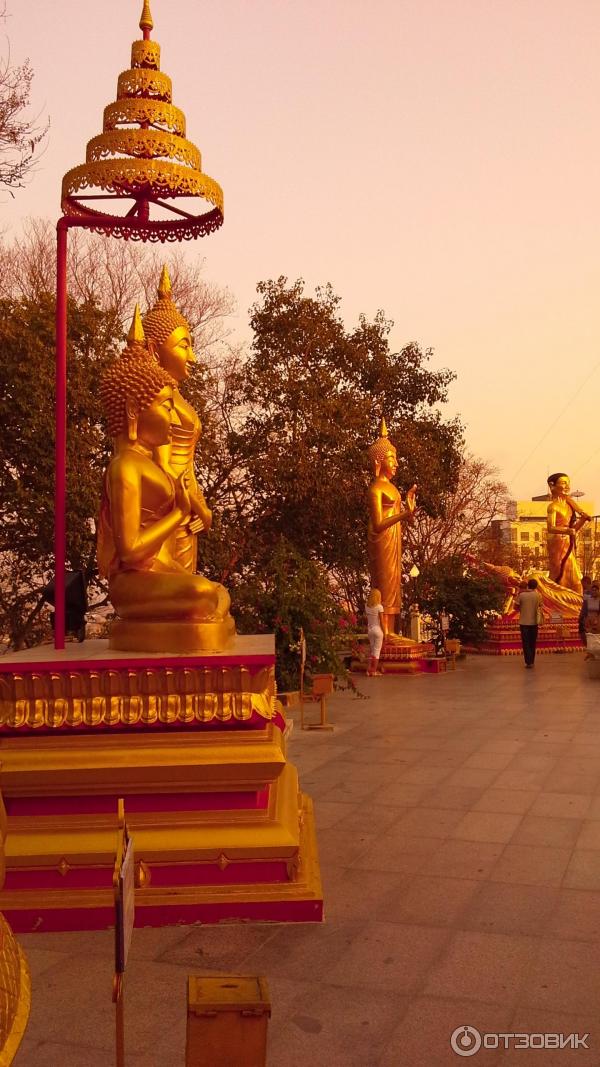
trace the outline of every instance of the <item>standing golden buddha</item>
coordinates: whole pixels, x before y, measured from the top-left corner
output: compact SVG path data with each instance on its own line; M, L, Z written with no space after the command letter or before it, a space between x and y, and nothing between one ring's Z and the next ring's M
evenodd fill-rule
M194 467L195 450L201 433L201 422L197 413L180 392L179 384L187 378L196 359L193 349L190 326L177 308L172 298L172 289L167 267L163 266L158 289L158 300L142 320L148 351L175 381L173 398L178 420L173 426L170 444L158 451L159 462L176 478L186 471L188 478L188 489L192 506L192 520L177 531L174 556L187 571L195 574L197 563L197 532L210 530L212 514L197 483Z
M105 473L98 539L98 562L101 575L108 577L110 598L118 617L111 629L110 647L121 650L155 652L220 651L227 647L236 630L229 612L230 598L224 587L202 576L190 573L177 557L179 531L190 529L195 514L188 469L176 476L160 462L159 453L170 446L173 429L181 424L175 403L176 381L147 352L140 315L137 307L125 352L108 367L100 383L100 394L116 449Z
M368 453L373 475L368 491L368 552L371 586L380 590L384 612L382 616L382 628L385 636L398 632L398 619L401 609L401 572L402 552L401 519L412 517L416 507L416 484L406 493L406 503L403 505L401 494L391 480L396 473L398 465L396 449L389 440L385 420L382 419L379 439L370 446Z
M547 510L547 542L549 574L552 581L581 595L582 591L581 579L582 574L577 558L577 532L592 518L575 504L570 495L570 480L566 474L559 472L549 476L547 480L552 498Z

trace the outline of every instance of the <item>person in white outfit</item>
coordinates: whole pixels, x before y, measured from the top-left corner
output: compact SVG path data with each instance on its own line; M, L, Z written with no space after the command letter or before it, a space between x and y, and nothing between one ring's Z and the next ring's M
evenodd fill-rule
M366 611L370 649L370 659L367 671L367 676L373 676L383 674L378 669L381 650L384 636L381 620L384 610L382 603L381 591L373 587L367 600Z

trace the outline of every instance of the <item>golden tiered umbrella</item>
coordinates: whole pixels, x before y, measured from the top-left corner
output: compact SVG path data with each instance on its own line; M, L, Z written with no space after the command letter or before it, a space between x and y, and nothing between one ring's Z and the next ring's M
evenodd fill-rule
M103 132L88 142L86 153L86 162L68 171L62 182L62 210L66 216L75 218L84 226L113 236L153 241L176 240L201 236L216 230L223 223L223 193L218 183L202 172L200 151L186 136L186 122L184 112L172 102L172 79L160 70L160 45L149 38L153 24L149 0L145 0L139 25L144 39L132 42L131 68L118 75L117 100L104 109ZM202 198L213 207L200 214L192 214L168 202L186 197ZM113 209L116 201L133 201L124 215L110 213L108 226L106 212L91 206L89 200L111 202ZM171 217L150 219L151 205L167 211Z
M68 171L63 178L61 205L63 213L57 225L56 407L55 552L55 609L54 626L56 650L65 648L66 462L67 302L67 236L69 228L84 228L104 235L142 241L175 241L207 235L220 227L223 221L223 195L219 184L202 172L200 150L186 138L185 113L173 104L171 78L160 70L160 46L149 38L154 25L148 0L144 0L140 26L143 38L132 43L131 67L118 76L117 99L104 109L103 132L87 143L86 162ZM196 214L180 205L183 198L200 198L209 203L209 209Z

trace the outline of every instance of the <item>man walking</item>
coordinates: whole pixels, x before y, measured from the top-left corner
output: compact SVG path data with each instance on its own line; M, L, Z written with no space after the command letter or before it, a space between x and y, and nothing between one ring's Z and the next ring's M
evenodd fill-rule
M538 624L541 620L542 598L537 589L538 582L534 579L530 579L527 583L527 589L520 593L517 604L520 612L520 628L524 659L526 668L530 669L534 666L538 629Z

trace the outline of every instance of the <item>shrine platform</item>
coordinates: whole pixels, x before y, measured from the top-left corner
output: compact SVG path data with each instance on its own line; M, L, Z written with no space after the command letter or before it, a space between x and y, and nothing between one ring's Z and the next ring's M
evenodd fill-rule
M443 1067L462 1062L450 1048L450 1034L467 1023L485 1033L589 1033L589 1050L549 1052L484 1050L462 1063L547 1064L598 1064L597 1026L600 979L596 966L600 924L600 682L588 679L583 655L542 656L531 671L516 657L469 657L434 687L425 676L360 679L365 701L339 690L328 702L335 733L293 730L289 752L315 802L327 918L323 924L226 923L134 930L126 978L126 1058L135 1067L184 1063L187 976L213 973L267 975L272 1004L267 1062L278 1067L328 1064L346 1067ZM114 954L113 931L21 935L33 975L31 1019L14 1067L103 1067L114 1061L114 1013L109 996Z
M399 641L384 640L379 660L379 669L386 674L405 674L438 673L440 668L436 664L436 658L433 645L425 642L416 642L409 639L403 639ZM366 673L369 657L369 647L368 640L361 645L361 654L353 658L350 665L353 672L360 673Z
M522 649L518 614L498 618L488 625L484 642L477 646L465 646L465 650L471 653L485 655L522 655ZM581 651L584 646L578 633L578 621L575 617L562 620L546 620L539 626L536 654Z
M7 814L6 879L0 905L14 929L95 929L113 922L112 875L115 849L117 800L122 797L136 855L136 920L139 926L244 919L319 921L323 913L312 804L299 790L296 770L285 758L289 727L276 694L274 640L268 636L237 638L234 647L223 654L174 656L112 652L103 641L69 644L63 652L46 645L0 659L0 790Z

